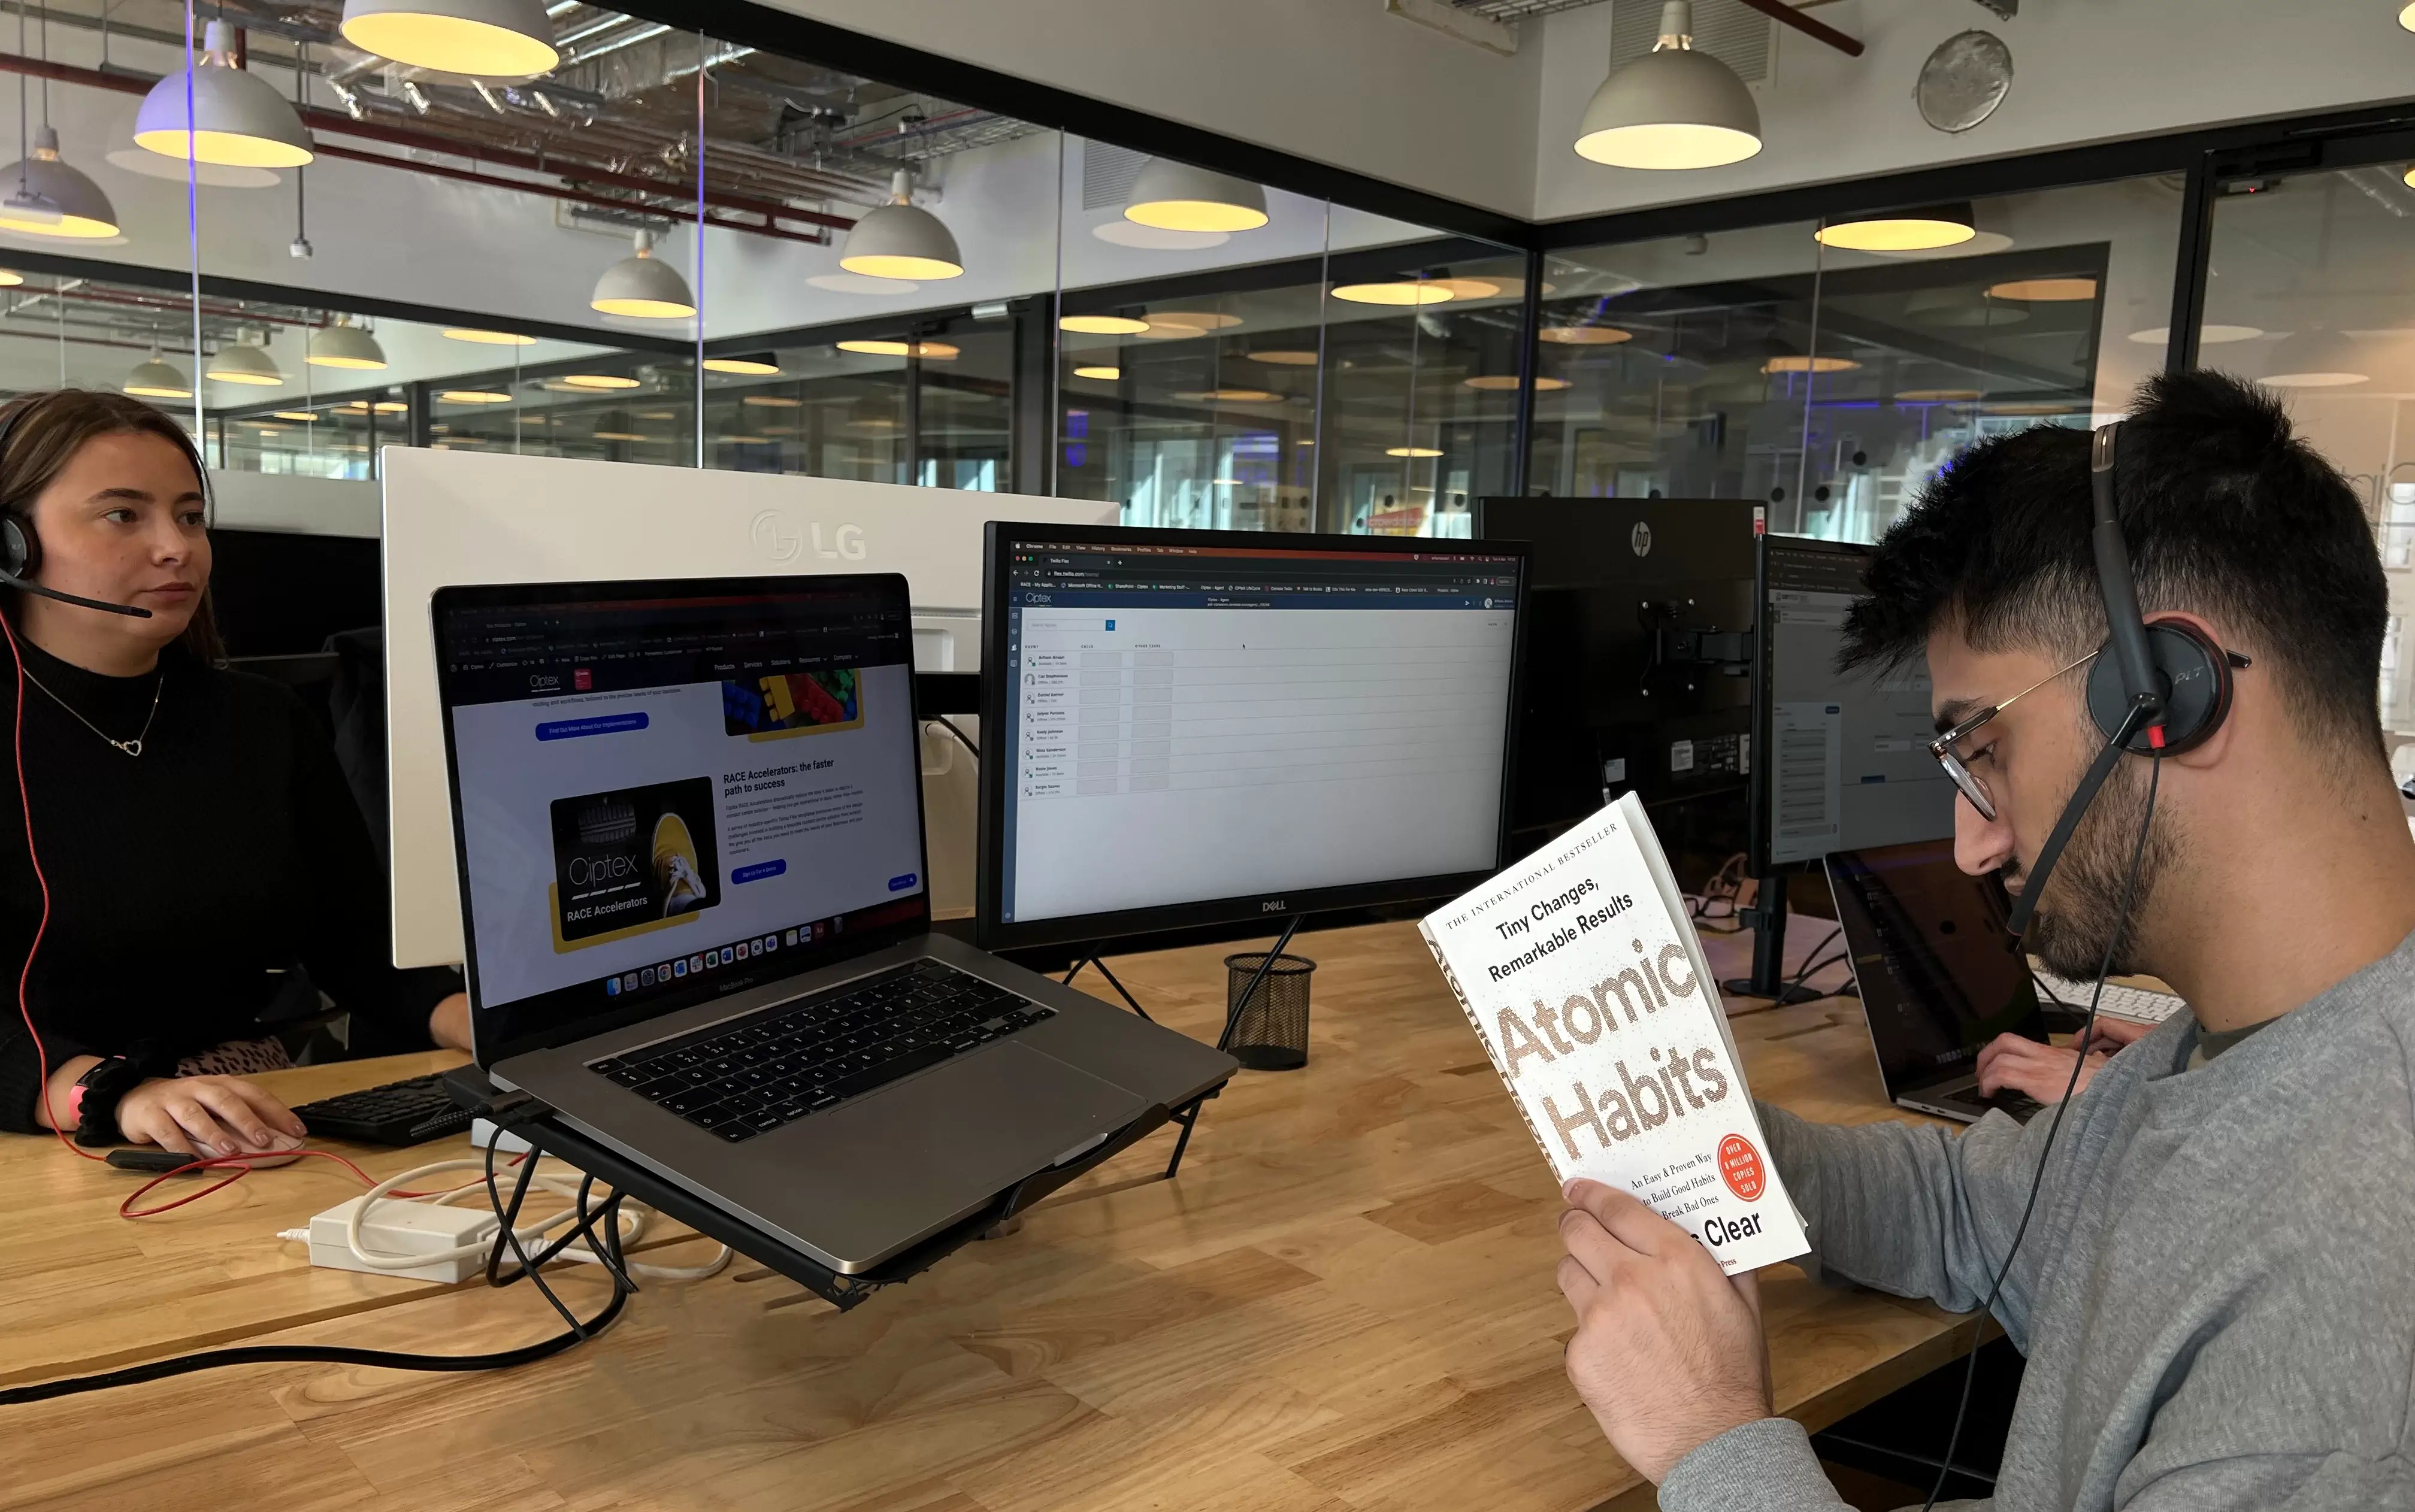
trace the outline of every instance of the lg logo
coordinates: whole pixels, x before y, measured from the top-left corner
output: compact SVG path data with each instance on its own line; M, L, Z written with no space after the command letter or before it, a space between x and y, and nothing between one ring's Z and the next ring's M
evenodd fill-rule
M825 536L825 525L817 521L802 532L791 518L779 510L763 510L750 523L749 537L754 546L774 563L792 563L808 553L819 560L864 561L866 553L862 528L854 524L839 524Z

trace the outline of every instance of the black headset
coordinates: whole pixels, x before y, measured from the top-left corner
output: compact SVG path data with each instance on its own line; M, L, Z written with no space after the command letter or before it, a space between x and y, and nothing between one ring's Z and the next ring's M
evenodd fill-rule
M149 609L68 594L30 581L40 568L42 556L39 541L30 516L22 511L15 499L0 495L0 584L59 602L133 618L153 618ZM6 477L9 444L23 417L41 407L48 397L30 398L12 406L0 424L0 477ZM187 456L193 462L207 498L206 472L188 443Z
M2183 752L2203 743L2222 726L2232 705L2232 668L2249 666L2248 658L2224 649L2196 626L2182 621L2145 622L2138 601L2117 507L2117 459L2122 424L2114 421L2093 431L2090 468L2093 517L2091 545L2109 636L2089 668L2086 692L2089 713L2107 743L2079 783L2035 862L2007 923L2018 949L2055 862L2121 756L2126 752L2158 757Z

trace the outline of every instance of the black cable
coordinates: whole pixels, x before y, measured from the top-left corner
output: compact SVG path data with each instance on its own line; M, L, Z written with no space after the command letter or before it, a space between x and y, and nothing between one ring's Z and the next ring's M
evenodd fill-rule
M431 1355L338 1346L253 1346L206 1351L106 1372L0 1390L0 1407L27 1404L86 1392L142 1384L206 1370L250 1364L342 1364L433 1372L464 1372L515 1368L551 1356L600 1333L617 1319L636 1288L627 1277L620 1245L618 1220L622 1195L617 1191L592 1213L585 1205L593 1180L591 1175L579 1189L578 1223L540 1255L538 1265L584 1234L613 1279L613 1295L593 1318L581 1321L566 1310L541 1277L526 1270L490 1282L501 1287L527 1273L570 1325L568 1330L534 1343L504 1351L456 1355ZM507 1220L488 1258L490 1279L506 1246L527 1262ZM536 1161L532 1151L517 1184L511 1212L515 1217ZM493 1177L493 1148L490 1143L487 1157L490 1205L503 1217ZM598 1238L594 1225L601 1220L605 1235Z
M1788 986L1796 988L1805 986L1810 977L1828 967L1844 962L1848 957L1842 951L1806 966L1790 980Z
M942 726L959 741L978 762L980 756L978 745L960 728L948 718L940 715L928 715L929 721Z
M1845 958L1841 954L1815 966L1808 964L1788 980L1787 986L1791 988L1801 987L1813 972ZM1841 933L1841 923L1808 951L1805 958L1807 963L1818 960L1819 952L1837 940ZM1787 995L1782 993L1778 996L1782 998Z
M2064 1094L2056 1106L2015 1235L1975 1321L1959 1402L1937 1481L1923 1505L1922 1512L1932 1512L1950 1475L1963 1430L1974 1384L1980 1338L2029 1226L2062 1122L2075 1094L2086 1055L2076 1055ZM2159 787L2161 749L2152 752L2151 779L2144 811L2113 927L2091 997L2087 1019L2080 1032L2082 1045L2091 1038L2103 989L2125 931L2139 877Z

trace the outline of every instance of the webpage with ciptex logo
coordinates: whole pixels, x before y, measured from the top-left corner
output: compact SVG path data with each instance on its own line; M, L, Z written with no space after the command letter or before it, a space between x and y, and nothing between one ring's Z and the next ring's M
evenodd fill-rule
M811 948L902 916L923 891L907 617L825 591L710 601L693 599L454 610L443 645L480 1000L525 1032L658 995L665 1009L772 974L757 959Z

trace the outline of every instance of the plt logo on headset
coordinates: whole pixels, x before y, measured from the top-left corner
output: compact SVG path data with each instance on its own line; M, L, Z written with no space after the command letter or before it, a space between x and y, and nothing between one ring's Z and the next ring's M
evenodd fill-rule
M2092 552L2109 636L2089 669L2086 692L2088 711L2108 742L2083 777L2041 851L2008 921L2017 950L2055 863L2118 760L2125 752L2157 757L2187 751L2202 743L2218 729L2231 709L2233 669L2251 666L2248 657L2225 650L2196 626L2182 621L2144 621L2117 511L2117 457L2122 423L2114 422L2095 429L2092 442Z
M82 597L54 590L30 580L40 570L42 556L39 540L24 500L0 492L0 583L59 602L134 618L153 618L149 609ZM8 476L10 446L22 421L49 401L47 396L14 404L0 424L0 480ZM185 452L201 482L208 516L214 516L206 469L188 441Z

